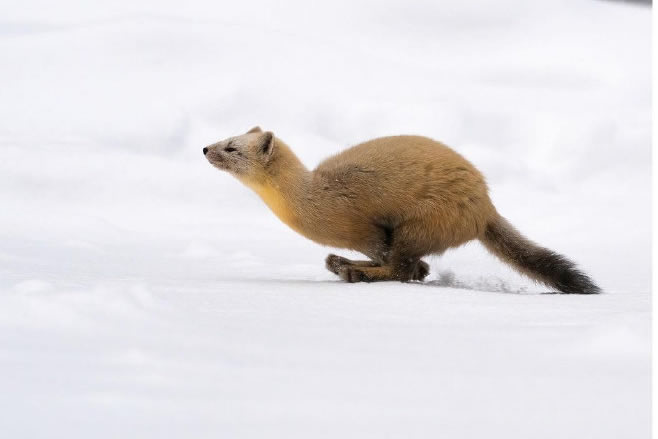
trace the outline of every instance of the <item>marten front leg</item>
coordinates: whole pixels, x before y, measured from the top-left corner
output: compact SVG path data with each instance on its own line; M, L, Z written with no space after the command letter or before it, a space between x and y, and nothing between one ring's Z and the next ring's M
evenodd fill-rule
M348 282L369 282L395 280L406 282L414 280L422 282L429 273L429 265L419 259L423 252L418 250L417 239L415 235L415 229L412 223L402 227L393 228L388 222L380 224L374 233L371 247L361 250L374 261L354 261L334 255L329 255L326 260L327 268Z
M332 254L327 256L325 261L327 269L335 274L339 275L339 271L343 266L366 267L377 267L380 265L373 261L356 261L352 260Z
M338 267L337 274L344 280L351 283L360 282L370 282L396 280L405 282L413 280L416 281L423 281L425 277L429 274L429 265L425 262L419 260L412 268L403 272L391 265L377 266L359 266L347 264Z
M395 280L403 282L413 281L422 281L429 273L429 265L419 259L423 252L418 250L419 246L414 244L415 240L412 227L408 226L389 230L387 228L383 234L384 240L364 253L383 263L373 266L365 266L343 265L338 268L338 275L347 282L369 282Z

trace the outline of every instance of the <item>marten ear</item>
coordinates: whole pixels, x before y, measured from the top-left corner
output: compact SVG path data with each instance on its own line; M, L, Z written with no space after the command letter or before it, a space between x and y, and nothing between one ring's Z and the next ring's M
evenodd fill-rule
M261 133L262 131L260 127L259 126L255 126L247 132L247 134L256 133Z
M274 137L272 132L268 131L261 136L260 143L260 151L265 157L269 158L273 152L274 146Z

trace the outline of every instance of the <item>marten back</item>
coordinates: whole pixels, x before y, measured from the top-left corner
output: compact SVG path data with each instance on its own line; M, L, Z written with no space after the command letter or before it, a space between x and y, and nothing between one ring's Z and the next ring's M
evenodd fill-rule
M331 197L326 197L332 215L341 215L345 213L344 205L349 204L366 221L376 218L383 218L395 225L408 221L420 221L433 231L422 231L428 238L440 241L431 246L433 250L442 251L478 237L483 233L487 222L494 210L488 195L488 190L483 176L473 165L455 151L440 143L422 136L392 136L375 139L359 144L323 161L315 170L318 193L326 192L329 186Z

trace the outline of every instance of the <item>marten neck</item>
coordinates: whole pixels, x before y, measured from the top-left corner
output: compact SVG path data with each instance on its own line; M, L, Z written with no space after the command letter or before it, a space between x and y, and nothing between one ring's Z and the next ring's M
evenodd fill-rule
M264 201L270 208L282 221L301 234L305 234L303 228L303 220L308 214L309 203L312 191L311 185L312 181L312 174L285 143L275 138L275 145L272 158L266 169L266 173L259 182L246 182Z
M275 139L276 144L274 154L267 168L267 179L272 186L280 188L283 194L300 195L310 186L311 174L290 148L283 142L278 139Z

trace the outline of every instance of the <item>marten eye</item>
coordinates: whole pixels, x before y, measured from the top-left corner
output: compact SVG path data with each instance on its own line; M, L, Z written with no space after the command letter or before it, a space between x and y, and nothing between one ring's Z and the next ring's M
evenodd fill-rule
M229 146L228 146L223 150L226 152L233 152L237 150L236 148Z

